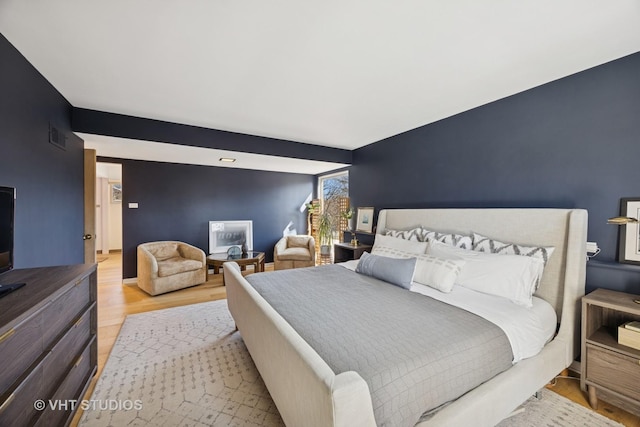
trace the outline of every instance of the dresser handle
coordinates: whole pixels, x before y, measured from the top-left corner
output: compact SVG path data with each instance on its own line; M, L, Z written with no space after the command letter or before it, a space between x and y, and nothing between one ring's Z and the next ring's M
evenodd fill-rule
M77 367L81 362L83 360L83 356L81 355L74 364L74 367Z
M73 327L77 327L82 323L84 318L82 317L78 319L75 323Z
M10 329L10 330L6 332L0 336L0 343L1 343L7 339L15 333L15 329Z
M14 398L15 397L15 393L12 393L3 403L0 407L0 414L6 409Z

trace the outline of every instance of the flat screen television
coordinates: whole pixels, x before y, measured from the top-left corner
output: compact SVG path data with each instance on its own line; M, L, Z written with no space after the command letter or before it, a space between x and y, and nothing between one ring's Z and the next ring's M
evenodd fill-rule
M14 264L13 254L14 248L14 226L15 204L15 188L0 186L0 274L12 269Z

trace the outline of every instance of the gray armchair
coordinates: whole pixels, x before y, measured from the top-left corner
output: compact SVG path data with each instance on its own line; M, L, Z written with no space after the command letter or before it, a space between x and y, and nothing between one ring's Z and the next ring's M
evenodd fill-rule
M315 242L314 237L302 235L296 235L294 236L286 236L280 239L275 246L274 251L274 270L280 270L315 266Z

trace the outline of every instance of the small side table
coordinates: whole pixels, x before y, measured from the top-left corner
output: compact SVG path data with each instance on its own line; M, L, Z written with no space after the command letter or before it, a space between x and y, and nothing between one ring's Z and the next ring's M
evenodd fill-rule
M359 259L365 251L371 251L372 245L359 244L355 246L349 243L335 243L334 246L334 262L336 263Z
M247 253L237 256L230 256L226 253L215 253L206 257L207 269L207 281L209 278L209 267L213 267L214 274L218 274L220 267L222 267L225 262L236 262L240 267L242 271L245 271L247 265L254 265L254 272L265 272L265 252L249 251Z
M582 298L581 381L581 389L588 392L590 406L597 410L599 397L636 415L640 415L640 390L638 386L640 379L640 350L619 344L617 337L617 328L626 321L640 320L640 304L634 302L640 296L606 289L597 289Z

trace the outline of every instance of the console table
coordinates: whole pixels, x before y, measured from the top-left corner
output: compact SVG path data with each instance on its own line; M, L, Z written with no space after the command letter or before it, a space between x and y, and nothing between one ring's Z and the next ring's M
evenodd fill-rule
M13 270L0 275L0 284L26 283L26 285L0 299L0 360L3 364L0 370L0 426L24 425L47 426L63 426L68 424L79 406L71 404L81 399L97 369L97 276L95 264L74 265ZM67 403L64 408L52 408L48 401ZM36 402L41 400L44 405L40 408Z

